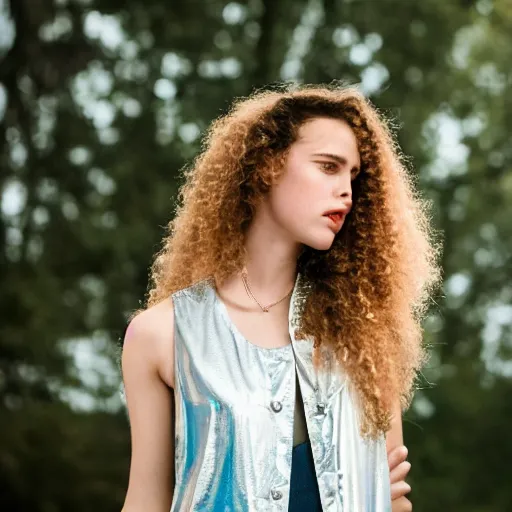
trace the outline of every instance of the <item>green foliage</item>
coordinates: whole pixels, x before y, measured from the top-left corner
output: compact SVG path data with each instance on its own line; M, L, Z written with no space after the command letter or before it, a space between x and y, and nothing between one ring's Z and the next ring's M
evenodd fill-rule
M0 262L0 509L12 511L119 510L124 499L129 461L129 427L119 399L115 349L130 312L137 308L146 291L148 266L174 210L183 165L198 153L201 133L236 98L262 86L283 80L360 83L377 107L392 120L401 145L425 195L434 202L434 222L444 236L443 264L446 286L425 325L425 340L432 348L432 358L412 408L406 414L404 428L411 463L412 499L416 511L504 512L512 506L508 461L512 455L511 424L512 224L512 107L510 64L512 60L512 11L509 0L448 1L366 0L248 0L240 3L211 0L201 2L46 0L33 4L11 0L0 13L4 36L0 52L0 81L6 102L0 127L2 204ZM85 345L104 357L93 361L92 378L75 368ZM101 371L99 361L115 363Z

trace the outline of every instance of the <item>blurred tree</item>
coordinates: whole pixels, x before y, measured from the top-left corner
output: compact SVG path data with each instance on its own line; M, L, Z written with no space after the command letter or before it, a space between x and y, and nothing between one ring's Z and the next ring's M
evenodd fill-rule
M433 200L436 225L444 232L445 293L425 324L425 336L434 354L413 407L406 415L405 436L413 466L411 477L415 510L487 512L508 510L512 503L507 455L512 455L512 441L507 433L512 416L506 397L511 393L511 241L512 196L511 165L512 101L510 95L512 12L509 1L306 0L190 1L184 2L96 0L9 0L0 3L0 99L1 186L2 200L0 267L0 508L12 511L120 510L126 486L129 460L129 434L125 414L117 401L119 374L97 366L116 359L116 344L123 333L126 317L144 296L149 265L173 210L183 165L199 151L201 134L212 119L224 112L233 98L250 93L254 88L278 81L327 82L336 79L359 84L385 114L394 119L399 140L426 195ZM88 379L75 365L95 353Z

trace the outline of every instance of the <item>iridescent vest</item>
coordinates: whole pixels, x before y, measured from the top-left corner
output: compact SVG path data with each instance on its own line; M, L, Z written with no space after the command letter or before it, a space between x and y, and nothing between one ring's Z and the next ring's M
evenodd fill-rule
M332 358L330 365L318 372L312 365L312 340L295 340L295 333L301 296L299 292L301 277L298 273L290 304L289 317L290 346L272 349L261 348L246 340L231 321L226 308L208 279L173 293L175 324L175 396L176 400L175 437L175 488L171 512L196 511L221 512L240 512L287 511L289 500L296 376L300 384L322 505L323 512L391 512L390 482L384 435L375 442L361 439L355 396L348 381Z

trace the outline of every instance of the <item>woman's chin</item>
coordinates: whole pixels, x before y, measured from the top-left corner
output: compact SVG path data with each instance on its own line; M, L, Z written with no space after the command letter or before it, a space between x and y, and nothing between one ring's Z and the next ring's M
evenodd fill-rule
M305 241L304 244L315 250L324 251L329 250L332 246L335 236L333 232L331 236L324 236L312 237Z

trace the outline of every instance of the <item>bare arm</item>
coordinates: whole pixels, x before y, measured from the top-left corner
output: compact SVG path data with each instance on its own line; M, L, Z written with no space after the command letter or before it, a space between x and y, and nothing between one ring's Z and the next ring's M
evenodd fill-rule
M130 426L132 450L128 488L122 512L169 512L171 505L174 486L174 393L172 387L174 383L173 355L174 351L174 322L172 302L170 298L136 316L130 323L125 335L122 358L122 369Z
M401 408L399 403L397 402L394 407L392 413L391 427L386 436L386 447L388 453L398 447L403 446L403 438L402 417Z

